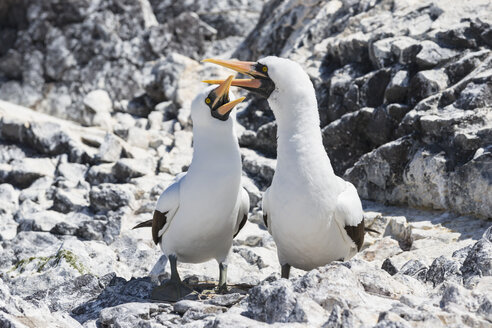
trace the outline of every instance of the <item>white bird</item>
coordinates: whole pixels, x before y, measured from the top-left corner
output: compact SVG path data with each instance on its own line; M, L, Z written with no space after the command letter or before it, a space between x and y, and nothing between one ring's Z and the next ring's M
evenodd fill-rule
M363 209L357 191L352 184L335 175L327 154L323 146L317 102L313 85L308 76L299 64L287 59L270 56L255 62L245 62L228 60L208 59L204 61L227 67L252 77L252 79L233 80L232 85L239 86L267 98L276 119L278 128L277 165L271 186L265 192L263 198L264 222L276 242L279 261L282 267L282 277L289 278L290 265L307 271L337 260L349 259L359 251L363 243L364 235ZM220 83L220 79L203 82Z
M152 298L174 302L192 290L181 282L177 269L177 262L198 263L213 259L219 263L220 273L218 291L226 292L227 264L233 239L246 222L249 209L249 196L241 184L241 175L242 171L240 151L234 127L235 122L234 113L230 115L233 108L244 99L244 97L229 101L233 96L228 92L233 76L231 76L218 87L210 86L196 96L191 105L191 116L193 123L193 139L194 143L193 158L188 171L177 176L174 182L163 192L158 200L152 220L141 223L134 228L152 226L153 241L160 246L163 252L169 259L171 267L171 279L153 290Z

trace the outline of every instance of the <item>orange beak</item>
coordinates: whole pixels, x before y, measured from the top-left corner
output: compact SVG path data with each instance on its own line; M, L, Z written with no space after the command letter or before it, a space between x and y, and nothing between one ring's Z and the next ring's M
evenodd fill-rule
M261 85L261 81L257 79L233 79L231 82L231 86L235 86L247 88L259 88ZM220 84L226 81L224 80L203 80L202 82L210 84Z
M267 77L267 75L261 72L258 72L255 68L258 63L252 62L241 61L233 60L227 60L209 58L201 61L204 62L211 63L219 65L233 70L240 73L254 77L259 76L263 77Z
M234 76L232 75L226 79L216 84L220 84L213 92L217 95L212 105L214 107L219 101L219 100L225 98L223 97L228 97L230 87L232 83ZM240 97L240 98L226 103L220 106L217 111L221 116L226 114L245 99L245 97Z
M231 60L214 59L208 58L210 59L205 59L201 62L213 63L236 71L249 76L252 78L246 79L234 79L231 81L231 85L240 87L263 97L268 98L275 89L275 84L270 78L268 72L268 67L260 63ZM202 82L213 84L220 84L224 82L224 80L206 80Z

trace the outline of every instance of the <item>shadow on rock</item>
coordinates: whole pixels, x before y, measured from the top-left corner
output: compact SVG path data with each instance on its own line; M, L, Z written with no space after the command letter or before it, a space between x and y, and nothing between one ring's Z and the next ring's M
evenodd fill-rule
M99 318L100 314L104 309L128 303L149 303L151 291L156 285L149 277L132 279L128 281L121 277L117 277L115 273L111 273L99 279L99 287L103 288L97 298L91 298L84 303L71 310L71 316L82 324L87 321Z

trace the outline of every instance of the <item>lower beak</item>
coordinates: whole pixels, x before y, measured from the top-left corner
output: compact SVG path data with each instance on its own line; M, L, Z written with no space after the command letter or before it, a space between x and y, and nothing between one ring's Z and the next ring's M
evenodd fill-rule
M213 104L213 108L219 100L229 95L229 90L233 80L234 76L232 75L226 79L219 82L219 86L214 91L216 98ZM228 102L217 108L217 112L221 115L225 115L237 105L245 99L245 97L241 97L233 101Z
M212 104L213 108L219 101L220 100L228 96L231 83L234 77L233 75L230 75L227 79L223 80L219 83L217 84L221 84L213 91L215 93L216 97L214 103Z
M227 103L219 107L217 110L220 115L224 115L228 113L231 110L238 104L242 102L245 98L246 97L241 97L237 99Z

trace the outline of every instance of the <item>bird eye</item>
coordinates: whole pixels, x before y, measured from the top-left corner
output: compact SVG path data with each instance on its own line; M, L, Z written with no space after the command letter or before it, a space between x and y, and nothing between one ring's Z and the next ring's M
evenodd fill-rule
M210 104L211 103L211 99L210 98L206 98L205 100L206 104Z
M267 72L268 70L267 66L263 66L262 69L263 72Z

